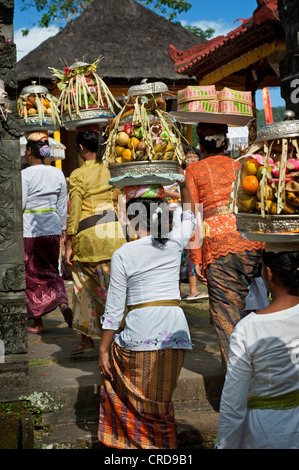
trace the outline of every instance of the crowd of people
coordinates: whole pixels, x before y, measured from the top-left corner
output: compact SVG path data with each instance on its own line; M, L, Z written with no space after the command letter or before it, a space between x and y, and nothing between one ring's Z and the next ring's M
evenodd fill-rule
M69 352L73 355L95 350L94 339L99 338L99 366L102 376L99 417L98 439L105 446L123 449L177 449L177 439L172 398L183 364L185 352L192 349L189 327L181 305L180 282L189 281L190 291L184 300L208 299L211 324L215 329L226 379L222 395L216 448L299 448L297 438L299 393L297 389L298 357L297 323L299 299L298 253L296 247L273 247L245 240L237 230L235 217L227 207L239 162L227 155L227 126L198 124L199 150L189 146L185 147L186 161L184 182L178 181L176 190L158 185L126 187L120 200L120 191L107 184L110 174L102 159L106 141L98 131L79 132L76 139L77 151L83 162L69 177L69 210L67 215L67 195L65 177L60 169L42 164L49 153L47 136L38 132L27 136L26 156L28 167L22 171L25 266L28 319L33 319L33 325L28 327L28 332L41 334L44 330L42 316L60 307L66 323L80 334L80 343ZM65 261L72 271L73 285L72 308L69 307L63 280L59 274L58 261L60 243L66 243ZM134 241L127 241L117 204L123 200L126 220L135 236ZM168 197L175 197L181 202L172 215ZM206 287L207 293L201 294L197 288L198 281ZM259 288L263 289L263 302L258 298ZM275 427L283 425L283 436ZM189 243L197 236L201 243ZM267 301L271 292L272 302Z

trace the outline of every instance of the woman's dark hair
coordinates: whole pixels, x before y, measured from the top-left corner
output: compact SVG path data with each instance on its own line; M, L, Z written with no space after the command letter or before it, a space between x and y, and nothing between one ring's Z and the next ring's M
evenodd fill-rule
M276 253L263 251L262 256L262 260L265 266L268 266L272 272L276 282L280 285L285 288L290 295L299 296L299 252L282 252Z
M28 141L26 144L26 149L30 148L32 153L34 157L42 160L46 157L50 157L50 153L49 142L46 140L42 141L37 141L39 142L33 141Z
M91 131L86 131L78 133L76 137L76 146L78 150L80 145L81 145L91 152L95 153L97 154L96 159L98 161L102 161L105 151L105 139L103 135L99 132L90 130Z
M184 142L182 142L182 147L185 154L186 156L189 153L196 154L198 156L199 160L203 159L203 157L199 149L188 144Z
M227 125L223 124L199 123L197 126L196 130L198 137L200 145L205 148L208 154L212 155L224 153L228 146L228 140L226 136L228 129ZM222 143L221 141L214 139L208 139L215 135L219 136L220 135L223 139Z
M139 198L133 198L126 202L126 209L129 220L136 218L136 225L139 224L145 229L150 232L153 239L159 244L165 245L168 239L169 233L169 206L167 201L162 201L161 199Z

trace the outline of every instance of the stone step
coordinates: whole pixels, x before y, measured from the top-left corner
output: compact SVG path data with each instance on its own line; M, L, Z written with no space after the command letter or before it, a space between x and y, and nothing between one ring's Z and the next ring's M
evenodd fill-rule
M201 411L175 412L176 422L178 437L178 449L208 449L212 448L216 437L218 420L218 412L210 410L199 410ZM98 424L97 420L87 420L74 423L55 424L50 427L51 431L48 435L44 435L37 445L37 449L91 449L104 448L99 442L97 436Z
M75 356L70 356L70 350L79 342L79 334L67 327L60 312L55 311L44 317L45 332L41 335L28 335L28 353L23 355L8 356L6 360L12 364L12 368L17 364L24 364L23 370L29 369L26 380L21 380L18 387L0 390L0 401L17 401L21 399L39 402L42 410L42 426L50 426L52 433L41 440L40 446L75 448L85 447L90 448L98 446L96 434L99 408L99 390L101 378L98 366L98 350L99 340L95 340L95 351ZM207 302L193 304L185 302L182 304L190 327L193 350L186 353L184 364L174 393L173 400L180 441L184 448L196 445L203 446L211 441L217 432L218 410L224 378L216 337L213 329L207 322Z

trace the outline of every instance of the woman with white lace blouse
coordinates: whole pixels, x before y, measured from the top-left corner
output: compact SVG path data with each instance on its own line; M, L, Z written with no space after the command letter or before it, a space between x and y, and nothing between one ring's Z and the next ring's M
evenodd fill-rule
M176 448L177 444L172 397L183 362L185 350L191 349L189 328L183 311L180 307L179 277L182 251L188 243L195 229L194 205L186 182L180 184L182 197L183 211L181 223L169 233L168 204L165 200L164 188L157 186L125 188L127 199L127 214L139 237L136 241L125 244L112 255L111 275L105 312L102 318L103 333L99 351L99 364L103 374L104 382L101 388L99 430L98 435L100 442L111 447L130 449ZM116 333L122 323L126 305L128 311L122 331Z

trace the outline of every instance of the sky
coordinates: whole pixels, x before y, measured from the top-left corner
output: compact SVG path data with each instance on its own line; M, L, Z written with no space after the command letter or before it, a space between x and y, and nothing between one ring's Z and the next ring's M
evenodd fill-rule
M181 14L177 16L176 21L180 21L184 25L196 26L205 30L210 27L215 30L213 37L226 34L241 24L240 19L246 19L252 16L253 12L257 6L257 0L189 0L193 7L186 13ZM15 0L14 29L14 41L17 47L17 60L19 60L45 40L58 33L60 27L65 25L54 23L47 28L39 28L37 24L40 16L35 9L31 8L24 11L20 11L24 3L20 0ZM270 88L270 98L272 107L285 105L285 101L280 97L280 88ZM256 101L257 109L263 109L261 90L256 93ZM22 34L22 29L26 29L30 30L29 35L25 37Z

